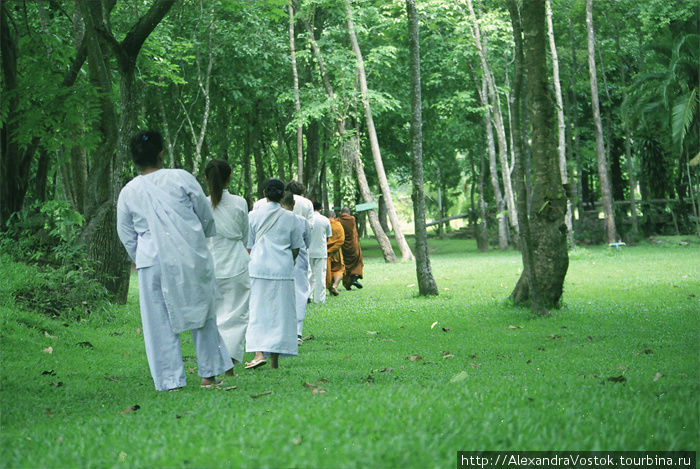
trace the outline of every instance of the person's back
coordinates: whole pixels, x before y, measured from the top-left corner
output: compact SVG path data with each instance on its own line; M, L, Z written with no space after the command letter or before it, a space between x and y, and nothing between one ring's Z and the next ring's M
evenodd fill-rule
M312 216L311 230L309 250L309 258L327 258L327 240L332 234L331 226L329 219L321 214L317 211L315 211Z
M249 256L245 247L248 240L249 221L246 201L242 197L223 191L220 201L213 211L217 234L209 239L209 249L213 254L216 278L224 278L235 275L247 270L249 260Z
M251 260L249 266L250 277L274 279L293 279L292 275L294 263L291 249L300 248L304 241L296 242L296 237L301 238L301 234L296 227L296 215L291 212L283 210L277 202L269 202L259 209L255 210L249 214L249 224L250 228L248 246L250 250ZM257 234L272 217L279 217L260 239L256 239Z

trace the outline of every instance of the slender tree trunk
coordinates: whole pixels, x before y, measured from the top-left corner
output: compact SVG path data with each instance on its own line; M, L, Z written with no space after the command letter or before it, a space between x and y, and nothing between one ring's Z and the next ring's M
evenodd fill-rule
M505 202L508 208L508 217L511 225L517 235L519 229L518 224L517 209L515 205L512 187L511 176L511 169L508 163L508 149L504 124L501 107L500 98L496 88L492 71L487 59L478 22L471 0L467 0L467 4L472 22L471 27L472 34L476 47L478 51L484 76L486 80L488 102L487 106L495 128L498 145L498 154L501 167L501 174L503 181Z
M502 196L500 185L498 178L498 171L496 159L496 153L491 120L488 111L484 114L485 129L489 159L490 178L496 203L498 230L498 239L499 249L506 249L508 246L507 221L505 215L505 203ZM488 104L486 78L482 76L482 87L480 93L482 104L486 107Z
M401 255L403 261L413 260L413 256L400 227L400 223L393 202L393 200L384 168L373 120L371 109L368 96L368 91L364 63L355 32L349 0L345 0L345 6L346 10L348 31L354 52L356 57L362 103L365 111L366 124L369 138L380 188L385 199L387 209L394 233Z
M486 207L485 197L484 195L485 181L486 163L483 151L479 153L480 165L479 174L478 189L479 201L478 203L480 220L477 229L477 243L478 249L482 252L487 252L489 248Z
M539 313L544 313L547 308L557 305L561 297L568 264L565 218L566 210L566 197L563 190L554 137L554 104L549 96L546 59L546 45L545 6L543 1L526 1L523 8L522 23L524 34L524 74L527 78L527 89L530 119L532 130L532 157L533 171L532 210L529 219L530 242L525 252L531 250L530 260L523 260L531 265L530 271L523 274L510 297L517 303L530 299L532 308Z
M612 196L608 166L604 145L603 133L600 112L595 55L595 39L592 12L592 0L586 0L586 17L588 52L588 59L591 93L591 102L596 134L596 149L598 165L598 170L605 221L607 242L612 243L617 241L617 237L612 200Z
M379 195L377 204L378 206L378 215L381 227L387 233L391 232L389 227L387 216L386 205L384 201L383 196Z
M341 169L343 165L343 161L349 158L355 171L360 192L365 202L373 201L360 156L358 135L348 138L346 134L345 122L334 104L331 104L331 113L335 119L338 134L341 140ZM369 210L368 217L386 263L393 263L398 261L389 240L379 221L376 210ZM304 24L316 58L323 83L331 102L335 100L335 94L325 70L325 64L319 48L314 36L311 24L303 17ZM341 190L341 171L334 171L334 204L342 205Z
M558 135L558 144L559 162L561 177L561 181L563 185L568 185L568 180L566 154L566 128L563 104L561 85L559 74L559 64L553 28L551 4L549 0L546 0L546 12L549 46L552 58L553 79L557 109ZM565 220L567 229L569 245L573 247L575 242L574 238L572 218L573 209L571 200L567 199L567 212Z
M414 210L416 270L420 296L438 295L438 289L431 270L427 240L424 191L423 185L421 89L420 76L420 52L418 19L416 9L415 0L406 0L406 4L408 20L408 30L411 80L411 109L412 175L413 188L412 197Z
M289 36L291 59L293 79L293 84L295 107L297 118L300 116L301 110L299 92L299 83L297 70L295 46L294 15L294 9L292 4L292 0L288 2L289 25ZM297 125L297 131L296 135L297 139L297 163L298 167L297 176L299 182L304 182L304 166L303 143L303 125Z
M569 27L572 65L572 71L570 79L570 86L571 102L569 107L571 110L571 130L570 134L573 141L572 150L576 166L576 201L578 217L579 220L583 218L584 211L583 200L583 169L581 160L580 143L580 135L578 123L577 101L576 90L576 75L578 71L578 65L576 49L576 44L573 21L570 15L569 20Z

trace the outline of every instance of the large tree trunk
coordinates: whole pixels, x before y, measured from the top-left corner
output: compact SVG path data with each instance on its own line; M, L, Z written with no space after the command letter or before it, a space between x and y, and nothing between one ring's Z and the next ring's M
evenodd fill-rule
M592 109L596 135L596 148L601 195L605 219L606 233L606 238L608 243L612 243L617 241L617 233L616 231L608 166L604 145L603 131L601 122L598 89L595 56L595 39L592 12L592 0L586 0L586 17L589 73L590 78L591 98Z
M414 0L406 0L406 4L408 20L408 29L411 83L411 109L412 177L413 188L412 195L414 214L415 238L416 271L419 288L419 294L423 296L432 295L438 295L438 289L432 273L428 251L425 210L425 202L423 184L422 133L421 89L420 74L420 53L418 19Z
M294 12L292 0L288 1L289 27L289 36L291 60L293 79L293 83L295 110L298 119L300 115L301 111L299 92L299 84L296 59L295 44L294 19ZM304 166L303 143L303 125L297 125L296 141L297 145L297 166L298 164L297 178L299 182L304 182Z
M349 0L345 0L345 4L348 32L352 46L356 57L362 103L364 108L367 130L380 188L385 199L388 213L394 232L394 233L401 255L403 261L412 260L413 256L400 227L400 223L393 202L393 200L384 168L379 146L368 96L368 91L364 63L355 32Z
M138 103L134 74L137 57L145 40L173 5L175 0L157 0L141 18L131 28L122 42L117 42L112 35L108 20L110 11L103 10L101 2L81 2L80 6L85 25L89 70L91 79L98 90L101 114L98 126L101 140L90 172L88 198L86 205L86 223L81 238L85 244L88 255L94 262L95 269L101 281L119 302L125 302L128 290L129 274L129 260L116 234L116 200L123 183L122 176L126 165L129 139L137 129ZM107 51L110 47L118 63L120 82L120 117L117 125L116 109L110 98L111 90L111 73Z
M505 202L508 208L508 217L516 235L519 229L518 224L517 210L514 199L511 178L511 169L508 164L508 149L504 124L500 100L500 97L497 91L493 74L488 62L482 41L482 37L478 22L471 0L467 0L467 4L472 22L471 27L473 39L479 55L484 76L486 80L488 101L487 107L491 116L495 128L498 145L498 154L501 167L501 174L503 181Z
M568 182L566 154L566 128L563 104L561 85L559 74L559 64L553 28L551 4L549 0L546 0L546 13L549 44L552 60L553 78L557 110L558 136L558 144L559 162L562 184L567 186ZM573 209L571 200L567 199L567 212L565 220L567 228L569 245L574 247L574 238L572 218Z
M485 129L489 159L490 178L496 202L496 208L497 212L496 216L498 225L498 239L499 249L506 249L508 245L507 220L505 216L505 203L502 196L498 175L498 171L496 159L496 153L491 120L488 111L484 114ZM480 96L483 106L488 106L486 77L482 77L482 87L480 92Z
M554 105L549 94L547 78L545 24L545 1L526 1L524 5L522 19L524 34L524 73L527 78L527 87L530 121L532 128L532 157L533 173L532 208L529 220L529 244L523 252L528 252L530 259L524 259L526 268L510 297L518 304L530 298L532 308L539 313L545 312L547 308L557 305L562 295L564 279L568 268L568 259L565 218L566 210L566 197L563 190L554 137ZM521 173L518 178L521 185L523 180ZM515 6L511 4L511 12Z
M360 156L358 134L348 139L346 132L345 121L333 103L331 105L331 112L334 117L338 134L341 140L341 167L349 158L355 171L360 192L364 201L369 202L373 201ZM376 210L370 210L368 216L370 223L383 255L385 262L390 263L398 262L389 240L379 221ZM307 32L307 36L311 43L325 89L331 101L335 102L335 94L325 70L325 64L319 47L315 39L312 26L306 19L302 18ZM341 171L334 171L334 205L342 205L341 190Z

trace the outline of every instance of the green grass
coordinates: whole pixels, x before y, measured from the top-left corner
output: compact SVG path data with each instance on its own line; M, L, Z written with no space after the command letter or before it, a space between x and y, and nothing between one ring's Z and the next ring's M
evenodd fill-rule
M432 268L441 293L438 298L418 298L414 263L385 265L369 240L365 249L365 289L330 298L324 307L310 306L304 333L316 336L301 347L299 357L280 360L281 369L237 370L241 376L224 380L236 390L200 390L196 374L188 374L188 388L174 393L155 393L144 354L135 284L125 307L114 307L112 322L97 319L75 324L44 318L16 308L8 292L31 271L4 258L0 268L1 424L0 467L454 467L458 450L697 450L699 425L698 400L700 281L700 247L696 240L682 246L676 238L664 238L662 244L627 247L619 253L598 247L571 251L562 309L543 319L525 309L509 306L505 299L516 282L522 262L515 251L478 253L472 240L431 240ZM190 334L183 334L184 356L195 359ZM318 382L325 393L316 394L302 384ZM122 410L137 404L140 410L121 415ZM624 383L606 380L624 375ZM254 400L250 395L273 391ZM409 361L411 355L420 355L423 360ZM53 354L41 352L51 345ZM196 368L194 360L184 366Z

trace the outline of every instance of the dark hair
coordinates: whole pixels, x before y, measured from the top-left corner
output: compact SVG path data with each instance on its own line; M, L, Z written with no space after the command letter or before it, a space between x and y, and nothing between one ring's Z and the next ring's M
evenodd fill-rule
M159 132L150 130L140 132L131 139L130 148L132 159L137 168L141 170L148 168L154 168L159 166L159 155L163 149L163 138Z
M264 187L264 193L268 200L275 202L280 202L284 193L284 182L277 178L270 178L265 181Z
M296 181L291 181L286 185L285 190L292 192L294 194L302 196L304 195L306 189L303 183Z
M212 159L207 165L205 171L205 175L209 188L212 206L215 209L220 202L222 197L223 191L226 187L229 181L231 173L231 168L227 161L220 159Z
M344 205L341 209L341 213L344 214L350 214L351 212L349 207L345 206Z
M280 199L280 204L285 207L292 209L294 208L295 204L294 194L293 193L289 191L285 191L283 196L281 200Z
M322 205L321 203L317 201L313 201L313 207L314 211L319 211L322 209Z

